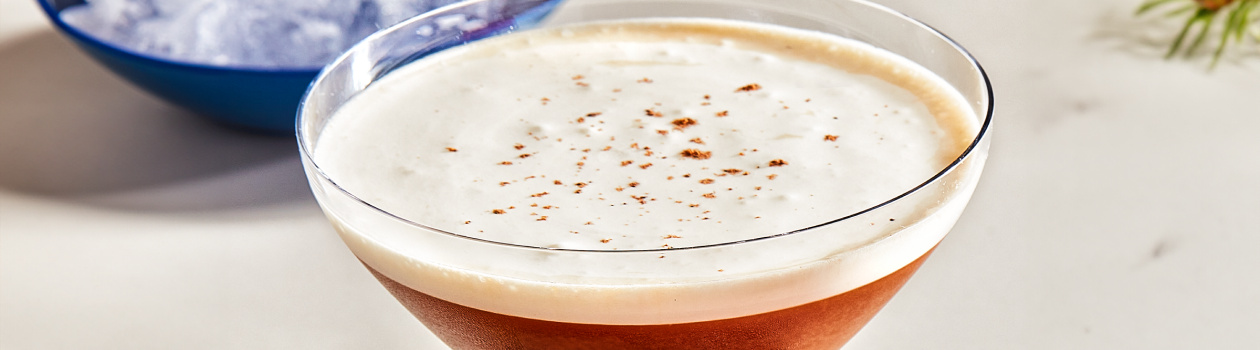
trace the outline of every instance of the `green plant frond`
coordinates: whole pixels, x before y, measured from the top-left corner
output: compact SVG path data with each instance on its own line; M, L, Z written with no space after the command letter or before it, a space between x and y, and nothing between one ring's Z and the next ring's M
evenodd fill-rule
M1232 38L1235 41L1242 42L1247 29L1250 24L1250 12L1255 9L1257 4L1260 4L1260 0L1241 0L1230 12L1228 17L1217 48L1214 52L1210 68L1215 68Z
M1238 30L1240 17L1244 14L1246 3L1243 3L1228 13L1225 23L1225 28L1222 40L1226 40Z
M1164 15L1167 17L1176 17L1185 14L1201 8L1196 4L1191 3L1178 8L1169 12Z
M1169 51L1166 53L1165 58L1171 58L1178 52L1190 31L1199 20L1197 15L1189 18L1175 39Z
M1260 5L1260 0L1245 0L1232 12L1238 15L1234 23L1232 23L1236 40L1241 42L1248 26L1252 25L1251 15L1258 7L1256 6Z
M1207 37L1210 31L1212 23L1214 23L1216 13L1212 11L1200 10L1194 17L1197 22L1202 22L1199 26L1199 32L1184 53L1184 57L1190 57L1200 48Z
M1140 5L1136 12L1137 16L1145 13L1156 8L1174 1L1181 1L1179 0L1149 0Z
M1212 52L1211 66L1215 67L1232 41L1243 43L1248 37L1260 43L1260 0L1236 0L1223 7L1212 10L1203 7L1203 3L1197 0L1146 0L1138 7L1136 14L1141 15L1156 9L1169 9L1162 14L1167 17L1182 17L1186 19L1164 57L1171 58L1181 53L1186 57L1191 57L1198 53L1207 41L1216 41L1216 46ZM1219 35L1219 40L1207 40L1214 34ZM1218 22L1217 17L1221 17Z
M1227 20L1222 41L1232 37L1237 41L1241 41L1247 26L1250 8L1256 2L1252 1L1248 1L1241 4L1236 8L1231 11Z
M1222 31L1221 35L1220 40L1216 49L1213 54L1209 69L1214 69L1222 56L1226 47L1227 47L1232 33L1228 28ZM1230 13L1233 18L1237 11Z

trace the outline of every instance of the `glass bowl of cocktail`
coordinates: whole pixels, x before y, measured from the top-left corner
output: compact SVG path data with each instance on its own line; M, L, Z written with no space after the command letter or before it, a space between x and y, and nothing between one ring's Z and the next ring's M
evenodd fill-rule
M942 34L897 12L862 1L571 0L563 3L537 29L523 30L495 19L457 26L443 25L487 0L445 7L373 35L328 66L313 83L300 109L297 137L314 195L350 250L412 314L454 349L697 349L837 349L853 336L895 293L931 253L960 216L975 187L987 155L992 97L985 73L968 53Z

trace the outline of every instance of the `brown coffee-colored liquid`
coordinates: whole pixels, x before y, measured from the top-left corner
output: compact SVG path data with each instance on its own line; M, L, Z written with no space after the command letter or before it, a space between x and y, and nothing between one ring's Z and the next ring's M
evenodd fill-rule
M411 289L367 267L404 306L442 340L454 349L790 349L839 349L873 317L903 285L929 255L930 251L908 265L880 279L859 288L822 300L781 310L735 318L691 323L650 325L608 325L555 322L505 315L462 306Z

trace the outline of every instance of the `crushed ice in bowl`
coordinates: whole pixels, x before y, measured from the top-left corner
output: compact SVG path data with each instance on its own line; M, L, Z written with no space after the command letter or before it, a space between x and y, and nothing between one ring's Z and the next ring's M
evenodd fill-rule
M138 52L174 61L229 67L274 68L317 68L332 60L340 53L371 33L433 9L453 3L460 0L88 0L86 4L69 7L60 14L64 22L100 40Z

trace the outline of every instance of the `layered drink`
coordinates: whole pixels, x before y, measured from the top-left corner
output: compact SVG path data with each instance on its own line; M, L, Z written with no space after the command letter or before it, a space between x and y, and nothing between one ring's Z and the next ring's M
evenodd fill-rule
M516 33L442 51L392 71L337 108L311 143L307 164L317 198L351 251L417 318L455 349L837 349L845 343L886 303L942 239L959 216L978 178L983 155L963 156L977 143L981 125L967 100L940 77L909 60L861 42L817 32L739 21L691 18L652 18L588 23Z

